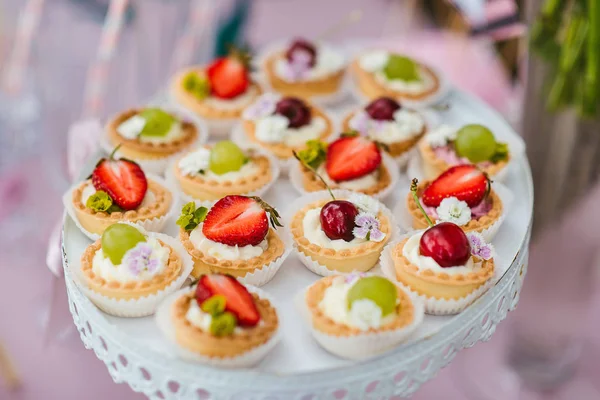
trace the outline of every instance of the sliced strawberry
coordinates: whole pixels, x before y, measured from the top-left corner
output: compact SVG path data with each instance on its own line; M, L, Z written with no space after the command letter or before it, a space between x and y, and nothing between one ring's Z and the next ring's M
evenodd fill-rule
M215 295L221 295L225 297L226 301L226 310L236 315L239 325L244 326L256 326L260 320L260 314L254 302L253 297L244 286L233 277L228 275L215 274L203 275L199 280L196 292L196 299L199 305L200 305L209 298Z
M202 231L207 238L214 241L232 246L236 246L257 245L263 241L267 234L269 229L269 223L266 212L258 201L253 198L239 195L230 195L219 200L210 210L206 216Z
M428 186L424 191L422 196L422 200L425 205L431 207L435 207L439 206L442 200L449 197L455 197L460 200L464 201L471 207L477 206L484 198L488 190L488 177L476 167L472 165L458 165L450 168L443 173Z
M237 53L217 59L208 67L207 72L208 79L210 84L211 92L214 96L225 99L231 99L244 93L247 89L250 83L249 71L244 57Z
M117 160L113 158L114 151L108 159L104 158L100 160L92 174L92 183L96 190L101 190L107 193L112 199L114 204L127 211L137 208L142 202L145 196L148 184L145 174L138 164L132 161L124 159Z
M345 181L359 178L368 174L374 171L380 166L382 159L381 152L376 143L360 136L353 136L351 137L343 137L338 139L329 145L326 158L326 171L330 178L336 181Z

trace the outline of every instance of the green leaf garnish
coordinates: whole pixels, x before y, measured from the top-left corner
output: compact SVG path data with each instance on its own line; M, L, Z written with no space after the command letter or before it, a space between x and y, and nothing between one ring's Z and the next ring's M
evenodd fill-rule
M214 317L218 316L224 312L226 307L226 300L225 296L221 295L214 295L207 299L201 304L200 308L205 312L209 314Z
M492 163L496 163L501 161L505 161L508 159L509 151L508 144L504 143L497 142L495 151L490 160Z
M197 208L196 207L194 202L189 202L183 206L182 211L180 216L176 222L176 224L185 230L190 231L197 227L201 223L203 222L208 212L207 208L202 206Z
M326 158L327 144L321 141L317 140L310 140L306 142L306 148L298 152L298 156L303 163L310 166L311 168L316 169L324 162Z
M86 207L91 209L97 212L109 212L109 211L113 205L113 201L111 197L107 193L103 191L98 191L93 194L87 199L86 203Z
M198 99L202 100L209 96L210 92L210 85L209 81L205 78L200 76L195 72L189 72L183 79L183 86L184 90L193 95Z

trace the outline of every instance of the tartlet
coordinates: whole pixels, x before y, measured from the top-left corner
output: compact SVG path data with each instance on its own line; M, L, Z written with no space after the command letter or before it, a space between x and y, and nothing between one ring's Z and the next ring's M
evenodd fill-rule
M263 70L269 84L273 90L285 96L297 97L309 100L338 93L342 89L346 67L346 62L343 55L328 45L311 43L304 39L296 39L283 49L277 49L266 56L263 63Z
M248 194L258 192L262 193L277 178L278 168L267 155L252 149L241 149L230 141L218 143L212 146L206 145L188 153L177 160L172 166L172 173L182 192L193 199L204 201L209 200L216 200L231 194ZM231 159L237 156L240 162L234 161L234 166L211 163L211 158L216 157L212 151L216 148L219 153L224 152L229 164Z
M333 133L333 124L331 119L319 108L303 100L292 97L284 97L271 93L266 93L244 111L241 123L241 129L246 140L272 154L280 160L287 160L293 157L293 151L300 151L306 147L306 142L313 140L321 140L326 141Z
M432 68L426 65L402 55L383 50L372 50L364 53L354 60L350 68L358 91L362 97L372 100L382 96L394 98L400 100L415 102L425 101L438 94L441 89L441 79Z
M182 210L182 214L177 222L180 227L179 239L194 262L192 276L196 277L210 273L218 273L229 274L241 279L246 283L260 286L271 280L289 253L284 242L274 230L268 227L268 221L270 217L273 227L281 226L277 220L278 216L276 211L258 198L235 195L229 195L219 200L209 209L205 207L196 207L194 203L187 203Z
M491 131L482 125L468 124L459 129L446 125L442 125L428 133L418 145L419 152L421 156L424 173L428 179L434 179L450 167L463 164L474 164L491 177L498 177L504 172L512 156L506 143L496 141ZM482 145L472 145L462 152L476 152L471 159L466 155L460 155L456 146L459 140L462 147L467 147L471 143L481 142L480 136L486 136L486 142Z

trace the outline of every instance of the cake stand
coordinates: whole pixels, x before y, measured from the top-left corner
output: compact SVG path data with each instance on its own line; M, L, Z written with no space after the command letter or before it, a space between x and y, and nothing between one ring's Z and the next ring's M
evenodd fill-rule
M134 391L142 393L152 399L241 399L272 400L375 399L407 397L416 392L421 384L433 378L439 370L449 364L460 350L490 339L497 326L517 304L526 270L533 204L533 189L530 169L524 155L517 155L511 164L505 183L516 196L508 215L494 242L498 254L497 263L500 274L495 285L483 296L458 316L426 316L423 324L408 342L389 352L362 362L342 360L324 351L314 342L296 309L294 297L299 291L319 278L302 266L293 253L272 281L263 287L281 303L283 340L261 363L252 369L234 370L213 368L180 360L170 353L152 318L125 319L109 316L98 310L78 289L72 279L69 268L65 268L65 279L71 313L85 347L93 350L98 358L105 363L113 380L118 383L127 383ZM502 140L523 148L520 138L500 116L483 103L467 94L453 90L447 98L448 109L439 113L439 121L458 124L473 122L484 123ZM64 267L78 267L81 254L90 242L77 228L69 217L65 217L62 244ZM285 205L298 196L287 179L281 178L264 198L285 212ZM385 202L391 208L402 200L400 193L406 193L400 186ZM176 234L176 225L171 223L166 233ZM409 185L409 178L404 175L400 185Z

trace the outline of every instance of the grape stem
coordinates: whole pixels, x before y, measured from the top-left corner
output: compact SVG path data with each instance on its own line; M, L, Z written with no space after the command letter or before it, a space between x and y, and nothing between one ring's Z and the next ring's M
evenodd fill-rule
M410 189L411 192L414 200L416 203L418 207L425 217L429 227L433 227L434 225L428 215L423 208L418 197L417 192L418 184L418 180L417 178L413 178Z
M316 170L302 160L296 152L297 151L293 151L293 154L296 159L305 167L311 171L314 175L320 179L331 196L333 200L337 200L336 199L332 191L326 182Z

